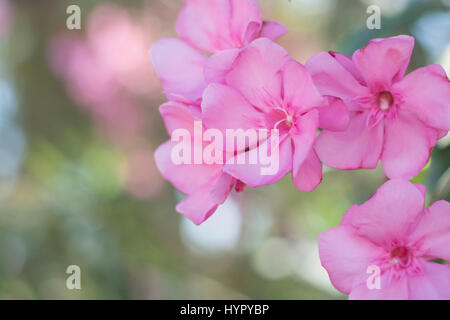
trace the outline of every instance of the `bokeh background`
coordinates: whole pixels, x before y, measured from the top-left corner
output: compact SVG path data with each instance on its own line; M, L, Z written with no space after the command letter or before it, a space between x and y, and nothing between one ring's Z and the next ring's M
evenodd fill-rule
M326 169L323 182L313 193L302 193L294 188L289 177L272 186L246 191L229 199L210 220L198 228L174 211L175 205L182 197L157 172L153 158L154 149L168 138L157 108L165 99L148 56L150 44L162 37L175 35L174 25L183 0L124 0L120 1L72 0L0 0L0 298L5 299L273 299L342 299L347 298L332 287L318 259L316 238L318 234L339 223L342 215L351 204L365 202L385 179L380 169L349 172ZM410 68L438 62L450 73L450 1L372 0L260 0L264 18L282 22L291 31L279 41L302 64L317 51L335 50L349 54L375 37L408 34L416 36L416 44ZM433 151L431 162L415 180L428 188L428 202L450 198L449 188L450 140L447 136ZM66 30L66 9L71 3L81 6L82 30ZM367 8L371 4L379 4L382 14L382 30L366 29ZM66 267L77 264L81 269L81 290L66 290Z

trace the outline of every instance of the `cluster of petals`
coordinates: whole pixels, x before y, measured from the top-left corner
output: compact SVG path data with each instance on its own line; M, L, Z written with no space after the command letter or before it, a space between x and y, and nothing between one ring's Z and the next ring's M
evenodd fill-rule
M161 39L152 46L151 56L155 69L163 84L164 91L169 101L159 108L169 134L180 128L192 131L194 121L203 119L201 107L204 93L209 84L222 81L240 51L255 40L262 38L274 40L288 31L283 26L275 22L264 22L255 0L185 0L185 5L178 18L176 28L179 37ZM204 222L226 199L233 188L238 192L244 189L245 183L223 171L223 165L209 164L175 165L171 159L172 142L168 141L158 148L154 156L161 174L179 190L188 196L177 205L177 211L190 219L197 224Z
M228 69L222 81L210 84L204 93L201 106L203 121L207 127L211 127L224 131L228 129L277 129L279 133L279 169L274 175L260 175L260 164L238 164L236 160L224 165L224 171L253 188L274 183L291 171L294 186L303 191L312 191L322 180L322 165L313 148L319 126L332 130L343 129L347 126L348 118L345 106L340 100L329 101L320 95L305 67L293 60L283 48L268 39L262 38L254 41L245 48L237 52L232 64ZM259 149L271 139L254 141L243 150L235 150L236 152L259 153ZM210 67L209 71L218 75L218 71Z

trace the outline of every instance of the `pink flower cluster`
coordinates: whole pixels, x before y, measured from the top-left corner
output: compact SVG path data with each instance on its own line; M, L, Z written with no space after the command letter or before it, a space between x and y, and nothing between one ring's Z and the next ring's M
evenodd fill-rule
M408 180L417 175L429 160L431 150L450 129L450 84L444 70L438 65L423 67L404 76L413 50L414 38L404 35L385 39L375 39L349 57L335 52L322 52L311 57L305 66L292 59L286 50L273 42L288 31L278 23L264 21L255 0L185 0L185 5L178 18L176 28L179 37L162 39L153 45L151 55L154 66L162 82L168 101L159 108L169 134L180 128L193 132L194 122L200 120L205 128L214 128L224 133L228 129L279 129L279 169L274 175L261 175L259 164L174 164L170 155L176 143L170 140L158 148L155 154L157 165L162 175L187 196L177 207L178 211L197 224L204 222L226 199L232 190L242 192L245 186L258 187L273 184L290 172L294 186L305 192L313 191L322 180L322 164L344 170L364 168L373 170L381 159L385 175L392 179L380 188L372 199L360 206L353 205L345 215L341 225L322 234L319 240L320 258L336 288L356 299L373 298L450 298L450 266L429 261L436 258L450 260L450 204L443 200L424 210L424 187L412 185ZM243 154L257 153L268 140L256 140L225 154L225 159ZM370 265L379 269L381 285L374 289L367 285L367 269Z

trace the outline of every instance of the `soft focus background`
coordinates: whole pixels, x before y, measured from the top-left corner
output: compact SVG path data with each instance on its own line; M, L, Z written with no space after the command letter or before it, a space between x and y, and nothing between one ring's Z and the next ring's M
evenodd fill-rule
M168 138L158 111L164 97L148 56L151 43L162 37L175 35L174 25L183 0L123 0L119 1L73 0L0 0L0 298L45 299L229 299L342 299L346 297L333 288L318 259L316 237L322 232L339 223L342 215L351 204L365 202L385 180L381 170L345 172L326 169L323 183L312 193L302 193L295 189L288 177L275 185L245 192L228 200L209 221L198 228L174 211L175 204L182 196L163 180L155 168L153 153L156 147ZM417 38L410 68L439 62L450 73L450 1L378 0L260 0L264 18L282 22L291 31L279 41L302 64L315 52L333 50L349 54L375 37L411 34ZM429 202L439 199L450 199L450 138L446 137L433 152L431 162L414 181L427 185ZM66 7L77 3L81 8L82 30L66 30ZM379 4L382 14L382 30L366 29L367 7L371 4ZM81 269L81 290L66 290L66 267L77 264Z

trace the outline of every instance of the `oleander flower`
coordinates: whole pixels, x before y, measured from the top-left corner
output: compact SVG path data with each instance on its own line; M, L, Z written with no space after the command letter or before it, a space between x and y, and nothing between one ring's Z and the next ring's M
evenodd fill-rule
M295 186L304 191L311 191L320 183L322 176L321 164L313 149L320 118L319 109L328 106L327 101L322 98L314 86L308 73L302 65L290 58L286 50L268 39L261 38L254 41L238 53L227 73L225 74L223 83L211 83L204 93L202 103L202 116L205 127L220 129L225 137L227 129L256 130L263 129L267 130L278 129L279 137L278 155L279 161L278 171L273 174L261 175L262 163L252 164L248 162L244 164L234 161L224 164L224 171L248 185L258 187L276 182L292 170L292 178ZM234 150L225 150L229 153L235 153L237 158L241 152L248 153L249 158L255 158L261 153L260 148L269 144L269 140L258 137L256 141L252 141ZM336 115L335 121L339 121L346 116L345 108L336 108L344 113ZM322 117L330 122L334 122L332 117Z
M176 164L172 158L173 150L178 144L170 140L159 146L155 153L156 164L163 177L169 181L181 192L188 196L176 206L178 212L184 215L198 225L202 223L206 220L214 213L218 206L224 202L234 187L237 193L244 190L244 184L243 184L222 171L223 164L206 164L208 163L195 164L194 157L194 152L191 153L191 164ZM160 107L160 112L164 120L167 130L170 136L176 129L186 129L190 134L192 147L197 143L205 144L203 140L199 142L195 139L194 128L194 122L200 120L196 105L190 107L177 102L168 102Z
M438 201L426 209L424 208L425 186L415 185L405 180L395 179L387 182L379 188L373 197L362 205L352 205L345 214L340 225L325 232L319 236L319 254L323 267L327 270L333 284L338 290L349 294L349 299L450 299L450 265L433 262L435 258L450 261L450 203L446 201ZM371 271L379 269L379 287L372 286L367 272Z
M404 77L414 47L414 38L402 35L396 37L372 40L362 49L355 52L351 58L338 53L319 53L310 58L306 66L321 94L342 99L349 109L351 121L346 131L340 132L323 131L317 140L315 148L318 155L324 164L339 169L375 168L380 160L386 175L390 178L400 177L409 179L417 175L429 160L430 154L438 139L445 135L450 128L450 83L445 72L440 65L431 65L417 69Z

